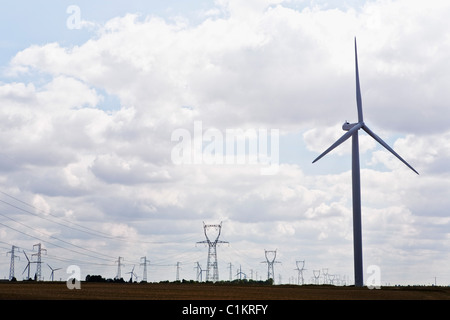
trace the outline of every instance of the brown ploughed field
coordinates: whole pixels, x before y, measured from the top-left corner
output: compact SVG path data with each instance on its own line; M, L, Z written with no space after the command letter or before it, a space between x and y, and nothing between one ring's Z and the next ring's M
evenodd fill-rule
M450 300L450 287L427 286L423 287L384 287L377 289L329 286L317 286L307 285L303 286L289 285L251 285L247 284L241 285L222 284L190 283L101 283L81 282L81 288L69 290L64 282L30 282L21 281L17 282L0 282L0 300L144 300Z

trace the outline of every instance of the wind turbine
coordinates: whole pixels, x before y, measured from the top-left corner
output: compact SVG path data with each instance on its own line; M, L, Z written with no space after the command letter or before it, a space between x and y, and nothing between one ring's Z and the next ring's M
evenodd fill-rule
M356 97L358 118L358 122L351 124L347 122L343 124L342 129L347 132L313 161L314 163L352 136L352 190L353 212L353 235L354 257L354 264L355 286L359 287L363 286L363 273L362 250L361 214L361 199L360 172L359 153L358 130L362 129L390 152L408 167L417 174L419 173L410 165L377 135L367 127L363 120L362 103L359 76L357 53L356 36L355 39L355 62L356 84Z
M30 278L30 263L31 263L25 251L23 251L24 254L28 262L27 265L24 270L22 274L28 269L27 280L31 279Z
M52 270L51 275L51 281L54 281L54 271L60 270L62 268L58 268L54 269L48 264L47 264L50 269Z
M129 273L131 277L130 278L130 282L132 282L133 276L134 275L136 279L137 282L137 276L134 272L135 265L134 264L132 269L131 272L127 272L128 275Z

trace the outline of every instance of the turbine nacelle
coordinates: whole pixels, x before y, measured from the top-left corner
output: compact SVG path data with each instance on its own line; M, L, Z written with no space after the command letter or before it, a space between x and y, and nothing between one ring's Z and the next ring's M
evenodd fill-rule
M342 125L342 129L345 131L348 131L354 127L355 126L359 124L357 123L352 123L352 124L347 121Z

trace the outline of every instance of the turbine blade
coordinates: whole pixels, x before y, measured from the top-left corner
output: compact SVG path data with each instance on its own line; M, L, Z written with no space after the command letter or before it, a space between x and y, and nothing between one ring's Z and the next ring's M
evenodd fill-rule
M22 274L24 274L24 273L27 269L28 267L29 269L29 264L28 264L23 271Z
M363 122L362 103L360 86L359 75L358 62L357 55L357 51L356 36L355 39L355 63L356 83L356 98L357 104L358 118L358 122Z
M348 131L332 145L319 156L312 162L314 163L320 159L335 148L341 144L345 141L351 136L358 130L363 126L363 123L358 123Z
M395 156L408 167L417 174L420 174L410 165L398 154L386 143L378 136L365 125L361 128L367 133L378 142L383 146Z

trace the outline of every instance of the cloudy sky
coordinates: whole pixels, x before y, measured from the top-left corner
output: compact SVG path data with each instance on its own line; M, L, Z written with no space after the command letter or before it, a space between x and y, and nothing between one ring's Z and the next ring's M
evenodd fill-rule
M112 278L117 274L117 257L123 257L122 277L133 268L142 277L141 257L148 257L148 281L175 280L177 262L181 262L180 278L195 279L195 262L206 268L207 247L195 242L204 240L203 225L223 222L221 239L230 243L218 248L220 279L228 280L230 262L233 274L240 265L248 277L266 279L265 250L277 250L276 280L285 283L297 281L296 260L305 260L305 281L310 282L314 270L325 269L353 284L353 266L350 141L345 143L314 165L311 161L343 134L341 123L357 121L353 41L356 36L365 122L420 173L419 177L362 132L360 136L364 266L379 265L383 284L450 284L450 216L450 111L450 30L448 1L349 1L254 0L132 1L17 1L3 4L0 13L0 246L0 277L8 278L12 244L31 255L34 244L41 243L47 250L42 268L44 280L50 277L49 265L62 268L54 277L66 280L65 268L73 263L80 266L82 274L98 274ZM242 153L227 148L227 133L240 131L256 133ZM20 280L27 261L22 252L16 260L16 277ZM195 158L198 144L210 158ZM263 174L269 163L279 165L269 174ZM258 151L249 147L257 141Z

